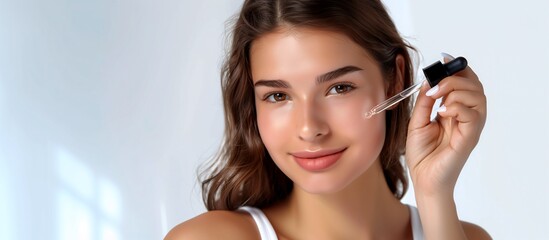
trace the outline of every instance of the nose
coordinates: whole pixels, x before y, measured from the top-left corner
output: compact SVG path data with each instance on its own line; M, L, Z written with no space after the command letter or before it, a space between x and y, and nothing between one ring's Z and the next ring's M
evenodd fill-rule
M310 103L305 105L296 113L297 117L296 121L298 125L298 136L300 140L310 142L315 142L320 140L326 137L330 133L330 129L327 123L326 118L322 109L313 103Z

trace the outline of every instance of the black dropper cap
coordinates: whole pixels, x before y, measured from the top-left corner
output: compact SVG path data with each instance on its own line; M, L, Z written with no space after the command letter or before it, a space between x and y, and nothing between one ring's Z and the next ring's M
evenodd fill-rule
M458 72L466 68L467 66L467 60L463 57L457 57L449 62L444 64L438 61L423 69L424 74L431 87L436 86L441 80Z

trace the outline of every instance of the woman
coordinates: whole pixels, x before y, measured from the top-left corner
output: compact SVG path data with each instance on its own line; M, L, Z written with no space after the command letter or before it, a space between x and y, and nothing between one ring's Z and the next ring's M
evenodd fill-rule
M410 100L405 100L384 113L365 120L364 113L376 104L410 86L413 80L412 64L408 52L411 47L404 42L380 1L252 0L245 2L234 27L231 51L223 70L222 81L226 126L224 143L202 184L205 203L209 211L177 226L167 235L165 239L423 239L491 239L481 227L458 220L453 197L454 186L462 168L478 140L486 119L486 102L481 83L470 68L445 79L432 89L423 85L412 113ZM416 194L417 208L400 203L408 185L405 169L401 160L404 153ZM435 99L445 97L436 120L431 122L430 115Z

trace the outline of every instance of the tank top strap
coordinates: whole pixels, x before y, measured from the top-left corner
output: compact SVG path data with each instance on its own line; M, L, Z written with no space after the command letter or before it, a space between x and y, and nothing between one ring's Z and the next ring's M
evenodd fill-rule
M408 205L410 212L411 225L412 225L413 240L423 240L424 238L423 230L421 221L418 210L415 206Z
M260 234L260 239L263 240L278 240L276 233L274 229L268 219L263 212L259 209L254 207L246 206L242 206L237 210L247 212L251 215L253 219L256 224Z

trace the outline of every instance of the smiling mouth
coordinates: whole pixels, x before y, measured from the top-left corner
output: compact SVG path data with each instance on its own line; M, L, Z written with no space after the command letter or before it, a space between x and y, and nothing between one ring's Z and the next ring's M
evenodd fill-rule
M339 148L341 149L324 150L313 152L296 152L291 154L299 166L306 170L311 171L321 171L326 169L330 167L336 163L340 159L346 148Z

